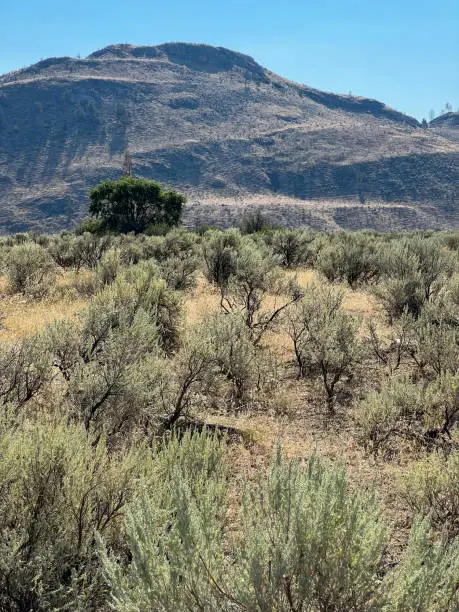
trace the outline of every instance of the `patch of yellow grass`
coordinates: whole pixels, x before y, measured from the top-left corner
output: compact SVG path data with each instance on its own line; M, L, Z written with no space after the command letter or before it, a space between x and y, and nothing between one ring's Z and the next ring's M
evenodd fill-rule
M31 301L19 298L17 296L2 301L1 308L3 316L3 325L0 331L0 340L18 340L32 335L49 324L54 321L73 317L87 306L88 302L82 299L57 299L53 300L49 299L41 301Z
M310 283L319 279L318 274L314 270L308 269L299 269L290 274L296 278L299 285L304 288Z
M220 310L220 296L217 290L212 287L204 277L199 277L196 287L192 294L187 297L184 303L184 308L187 326L191 327L203 319L207 315L215 313Z

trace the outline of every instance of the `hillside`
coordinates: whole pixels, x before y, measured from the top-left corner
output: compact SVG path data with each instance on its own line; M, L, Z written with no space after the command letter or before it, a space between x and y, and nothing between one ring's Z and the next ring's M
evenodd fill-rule
M452 187L459 182L459 142L441 128L423 130L417 121L373 100L326 93L282 79L243 54L203 45L172 43L153 47L113 45L84 58L49 58L32 66L0 77L0 227L2 231L42 230L51 231L74 226L85 214L88 189L103 178L120 176L125 149L131 150L136 175L155 179L184 191L189 197L185 221L190 225L208 221L228 226L247 206L261 204L272 219L323 229L370 227L379 229L459 227L458 204Z
M443 114L436 118L430 123L430 127L437 133L443 136L459 142L459 111L457 112L452 112Z

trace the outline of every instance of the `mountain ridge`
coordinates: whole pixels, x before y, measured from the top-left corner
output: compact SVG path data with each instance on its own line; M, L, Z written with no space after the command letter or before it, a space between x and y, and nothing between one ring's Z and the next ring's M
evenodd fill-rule
M349 204L387 212L387 204L412 207L421 227L454 227L458 225L455 187L459 180L459 141L433 122L431 129L422 130L418 121L375 100L320 91L285 79L258 64L252 57L220 47L187 43L165 43L157 46L111 45L90 54L87 58L49 58L26 68L0 76L0 230L9 231L33 228L53 231L74 225L85 215L88 188L101 179L119 177L125 150L130 149L136 174L182 189L191 199L185 215L189 226L195 223L193 204L213 197L215 201L285 197L302 202L309 211L312 198L318 201L312 212L325 227L333 228ZM403 228L407 222L395 211L386 226ZM217 221L223 204L217 204L209 220ZM344 200L331 212L326 202Z

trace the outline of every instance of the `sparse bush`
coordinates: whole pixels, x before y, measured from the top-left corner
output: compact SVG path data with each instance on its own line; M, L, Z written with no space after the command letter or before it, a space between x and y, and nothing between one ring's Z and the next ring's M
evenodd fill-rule
M343 294L330 287L315 285L309 285L305 297L289 312L289 334L292 340L298 369L299 376L304 377L313 376L321 379L329 412L333 415L335 408L335 401L338 390L343 387L343 383L352 379L356 366L360 363L362 356L362 347L357 337L357 323L352 317L341 310Z
M8 254L6 265L6 269L9 285L12 291L16 293L22 293L30 297L43 297L50 289L55 269L53 260L47 250L40 246L34 243L26 243L12 247Z
M14 344L3 342L0 346L0 403L3 407L13 410L15 414L30 400L39 393L46 383L50 380L52 373L50 347L44 334L37 334Z
M97 267L105 251L109 249L113 241L112 236L99 236L88 233L83 233L78 239L75 248L75 257L77 261L81 261L83 265L94 270Z
M394 378L378 392L371 392L356 408L356 421L361 431L361 439L364 445L376 455L381 449L387 453L394 453L402 443L421 448L449 447L450 431L458 420L459 412L458 390L459 386L458 377L446 376L428 385L420 385L403 378Z
M235 267L233 272L224 283L219 284L221 294L220 305L224 312L231 313L242 313L255 345L259 343L265 333L275 325L281 314L292 304L300 299L302 294L300 289L294 280L288 281L284 278L276 260L269 253L266 247L257 246L250 238L244 238L241 242L235 261ZM267 308L265 301L268 294L274 294L280 298L272 307Z
M301 265L307 265L311 263L312 259L312 253L311 244L314 237L306 232L298 230L276 230L273 234L269 241L269 245L274 255L279 258L280 264L287 268L292 268Z
M261 232L270 228L270 225L267 220L259 209L255 210L244 215L240 228L243 234L254 234L258 232Z

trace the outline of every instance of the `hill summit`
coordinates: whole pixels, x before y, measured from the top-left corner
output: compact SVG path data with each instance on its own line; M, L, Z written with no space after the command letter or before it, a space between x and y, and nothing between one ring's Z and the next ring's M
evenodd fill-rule
M459 141L455 127L440 125L436 119L427 130L415 119L370 99L324 92L285 79L264 68L247 55L219 47L176 42L157 46L111 45L82 58L49 58L27 68L0 76L0 227L3 231L38 230L52 231L74 226L86 213L88 189L104 178L120 177L125 151L131 151L135 175L154 179L185 192L189 199L185 220L190 226L209 221L228 226L249 206L260 205L274 221L324 229L370 227L377 229L458 227L458 198L454 186L459 183Z

